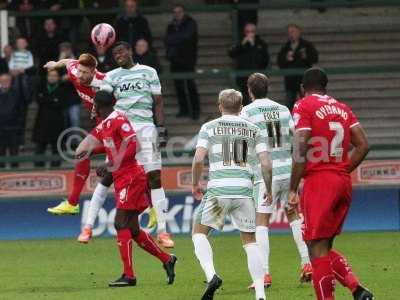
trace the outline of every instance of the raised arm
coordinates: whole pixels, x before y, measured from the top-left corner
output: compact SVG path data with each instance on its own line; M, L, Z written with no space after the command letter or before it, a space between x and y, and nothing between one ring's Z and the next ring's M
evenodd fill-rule
M354 147L354 148L350 155L350 164L348 170L349 174L350 173L358 167L364 159L368 153L369 151L369 146L367 138L365 132L360 124L358 124L352 127L351 128L351 143Z
M48 69L52 69L67 68L68 66L72 61L72 59L62 59L58 61L50 61L46 63L46 64L42 67Z

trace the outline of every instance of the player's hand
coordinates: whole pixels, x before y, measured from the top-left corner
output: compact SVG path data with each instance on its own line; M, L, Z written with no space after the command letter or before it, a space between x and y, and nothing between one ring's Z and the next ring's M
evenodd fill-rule
M193 185L192 188L192 193L195 199L199 201L201 201L203 197L203 191L200 185L201 184L196 184L198 185Z
M299 204L299 197L297 192L295 191L290 191L288 197L288 205L291 207L297 207Z
M168 137L168 133L167 129L163 126L159 126L157 127L158 137L158 141L159 147L165 147L167 145Z
M108 172L107 166L106 165L102 165L96 168L96 172L97 176L102 177L104 177Z
M56 68L57 63L54 61L50 61L46 63L43 67L43 68L51 70Z

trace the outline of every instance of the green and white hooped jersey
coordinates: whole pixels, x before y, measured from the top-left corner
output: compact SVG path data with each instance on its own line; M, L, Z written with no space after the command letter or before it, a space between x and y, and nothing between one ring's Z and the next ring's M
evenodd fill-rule
M253 123L261 130L261 134L267 141L268 152L269 152L273 167L273 180L277 180L290 178L291 174L292 156L291 150L293 137L292 132L294 128L293 120L289 110L287 107L267 98L265 99L258 99L243 108L240 116ZM255 172L255 182L260 182L262 179L261 167L258 162Z
M252 198L253 180L253 171L249 161L257 159L256 154L267 151L267 146L264 139L260 136L260 130L253 124L238 116L230 115L224 115L219 118L206 123L201 128L196 148L201 147L208 149L209 169L209 179L205 199L217 197L222 198Z
M156 71L154 68L144 65L136 64L130 69L117 68L107 73L104 79L104 85L102 88L113 92L116 102L114 110L123 112L127 115L128 119L132 121L136 124L153 124L153 100L152 95L161 95L161 85Z

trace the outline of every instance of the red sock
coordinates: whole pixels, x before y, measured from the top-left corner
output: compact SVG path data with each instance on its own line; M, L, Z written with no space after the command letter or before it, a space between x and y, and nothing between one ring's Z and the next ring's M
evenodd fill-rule
M138 245L139 246L147 252L152 255L156 257L164 264L165 264L169 261L171 257L170 254L169 254L165 252L159 247L148 233L142 230L140 230L139 234L135 237L134 238L134 239Z
M313 273L312 276L314 288L317 296L317 300L334 300L334 293L335 279L332 268L331 263L329 256L324 256L312 260Z
M335 250L331 250L329 253L329 258L330 258L333 271L335 277L341 284L349 289L353 293L357 288L360 284L358 279L352 271L351 267L348 263L345 257Z
M120 253L121 259L123 263L123 267L124 271L123 272L126 276L130 278L134 278L135 277L133 269L132 258L132 238L131 231L128 229L117 230L117 239Z
M74 205L74 206L78 204L81 192L89 175L90 171L90 159L88 158L83 159L83 160L76 162L75 167L74 178L72 190L71 194L69 196L68 200L69 204Z

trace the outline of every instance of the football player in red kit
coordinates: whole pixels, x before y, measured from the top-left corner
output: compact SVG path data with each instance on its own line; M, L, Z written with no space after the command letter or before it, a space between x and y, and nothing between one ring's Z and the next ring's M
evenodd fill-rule
M334 300L335 279L350 290L355 300L373 300L373 294L362 286L343 255L333 249L334 238L340 233L351 202L352 184L350 174L362 161L368 153L368 142L362 127L349 107L326 94L328 79L326 73L318 68L311 68L304 73L303 82L305 97L297 102L294 107L293 116L296 129L289 200L290 205L297 206L299 201L297 194L298 187L302 176L304 180L304 185L301 197L300 203L304 218L304 229L303 234L309 250L313 271L312 277L315 291L318 300ZM350 153L350 144L355 148Z
M129 121L122 112L113 111L113 96L105 91L98 91L95 96L95 111L101 116L103 120L89 135L87 141L93 149L103 144L108 160L107 165L107 169L112 175L114 181L116 206L115 227L117 231L117 237L120 253L124 268L122 276L108 286L113 287L133 286L136 285L136 279L132 265L132 241L134 240L138 246L142 248L150 254L156 257L162 262L167 274L167 280L168 284L173 284L175 276L174 269L177 258L161 250L148 233L140 229L139 220L139 216L150 204L149 184L143 168L135 159L136 151L136 134ZM77 156L81 155L79 147L77 148Z
M50 61L43 67L49 69L61 68L65 67L67 69L68 77L71 82L74 86L84 106L91 114L92 118L95 118L97 124L101 122L101 117L94 112L93 105L93 100L95 93L100 87L105 74L96 70L97 61L91 54L81 54L78 60L68 59L63 59L57 62ZM48 208L48 212L58 215L69 214L79 214L79 200L81 192L90 173L90 161L89 157L85 157L76 161L75 167L74 180L72 190L67 200L63 201L58 205L52 208ZM108 188L112 183L112 179L111 175L106 175L95 189L101 189L106 192L101 193L104 198L106 197ZM104 148L101 146L92 150L92 154L104 153Z

